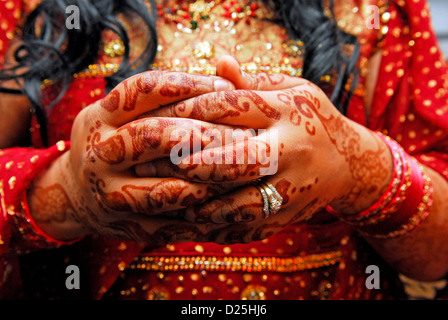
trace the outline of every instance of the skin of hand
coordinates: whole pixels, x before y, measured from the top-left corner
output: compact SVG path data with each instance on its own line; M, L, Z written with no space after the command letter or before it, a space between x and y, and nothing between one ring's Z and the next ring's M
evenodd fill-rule
M231 90L231 101L247 100L239 114L224 112L230 96L222 92L200 96L199 89L191 95L196 102L194 112L187 112L192 102L187 93L180 93L170 101L181 101L177 104L168 103L166 96L158 104L170 106L151 111L158 106L144 104L146 96L137 90L139 110L125 117L118 113L128 102L124 101L131 86L122 84L118 87L120 99L115 92L96 104L99 113L85 111L78 119L73 141L79 140L79 153L67 152L38 177L29 191L32 213L45 233L58 239L67 240L92 232L130 240L142 241L156 246L179 241L211 241L219 243L237 243L254 241L267 238L290 223L303 220L328 204L343 213L349 214L367 208L380 197L391 177L392 161L389 150L373 133L340 115L320 89L302 79L271 75L250 75L242 73L236 61L230 57L223 57L217 66L218 75L233 82L235 87L220 86L219 90ZM120 125L112 120L129 121L145 117L157 122L157 116L176 116L180 113L191 117L235 125L242 122L240 127L279 128L279 149L278 170L275 175L263 178L273 183L284 199L282 210L268 219L262 219L262 197L253 186L246 185L257 176L239 174L239 166L235 166L231 175L227 166L220 166L219 175L210 175L213 166L197 165L196 177L209 188L213 184L224 185L215 200L207 201L208 195L197 201L203 191L190 192L183 204L189 209L166 211L160 217L107 208L112 199L118 207L137 206L138 198L110 187L117 174L111 175L119 166L104 165L100 172L95 171L100 165L99 155L113 154L97 144L101 141L107 141L118 132ZM448 247L446 241L440 241L448 231L446 222L448 183L440 174L424 166L434 185L434 202L427 220L416 230L405 236L388 240L366 239L387 262L398 271L416 279L431 281L441 279L448 270ZM150 176L148 182L165 181L155 194L146 190L146 204L154 194L160 196L158 206L168 205L167 210L174 209L170 189L166 187L166 179L156 180L157 177L187 177L193 173L159 159L131 164L121 174L123 179ZM270 108L261 109L243 92L253 90L260 98L269 101ZM108 134L95 128L96 119L110 121L102 127ZM96 163L86 164L88 150L92 150ZM98 131L102 135L99 141L92 138ZM51 207L45 199L57 198ZM82 128L89 128L90 135L86 135ZM231 181L222 182L226 176L232 177ZM75 138L76 134L81 135L85 140ZM230 189L235 191L220 197ZM166 93L172 86L165 86ZM128 135L125 145L129 148ZM198 186L189 178L191 185ZM208 92L218 90L216 86ZM76 173L71 166L79 169Z
M150 116L182 116L216 123L229 124L254 128L277 129L278 137L279 150L278 169L275 175L262 177L275 186L284 199L282 209L274 216L264 219L262 212L262 199L260 193L252 186L243 185L232 193L227 194L185 211L186 220L221 226L215 233L214 241L225 243L256 241L270 236L295 221L303 221L329 204L341 214L353 214L366 209L379 199L391 180L393 164L391 153L385 143L369 130L342 116L319 88L303 79L262 74L250 75L241 72L237 62L232 57L223 57L217 66L218 75L232 81L238 90L208 94L150 112ZM446 213L448 209L448 184L445 178L428 166L423 166L434 186L433 203L428 218L417 228L404 236L388 239L365 238L381 257L395 270L417 280L432 281L446 277L448 266L448 244L443 240L448 231ZM256 178L257 166L200 164L193 167L186 165L175 166L162 160L137 165L135 169L138 175L143 176L148 169L155 176L185 177L193 181L210 182L218 184L240 181L251 181ZM227 156L225 150L218 148L214 152ZM209 151L203 151L200 158L207 159ZM245 152L251 155L251 150L246 147ZM256 136L248 139L257 140Z
M196 131L209 130L223 131L234 127L210 124L190 119L158 118L140 118L141 114L159 107L215 91L234 89L233 83L220 78L179 73L154 71L137 75L122 82L103 99L84 109L75 119L71 136L71 148L35 180L28 194L32 216L44 232L57 239L70 240L91 233L160 245L176 241L205 240L204 235L207 231L176 217L178 210L201 203L214 196L235 188L235 184L221 185L190 182L182 179L149 177L139 179L134 172L134 165L169 156L171 145L179 142L169 140L173 131L184 128L188 142ZM201 141L205 147L208 141Z
M302 79L276 75L251 75L242 73L237 62L232 57L222 57L217 66L218 75L233 82L234 86L207 85L209 89L199 90L202 81L193 81L196 89L189 93L179 90L187 75L167 79L170 85L158 86L158 90L170 94L164 98L138 90L138 77L117 87L118 91L95 104L96 111L83 111L78 118L72 136L75 147L61 157L36 179L28 194L33 216L46 234L62 240L69 240L87 233L96 233L124 239L140 241L157 246L171 242L194 241L206 241L229 244L256 241L270 236L292 222L304 220L329 203L341 213L350 214L367 208L380 197L391 178L392 158L388 149L372 132L343 117L318 87ZM147 145L154 135L150 134L155 123L180 114L217 123L243 124L238 128L278 128L278 170L275 175L264 177L276 187L284 199L282 210L267 220L262 217L262 199L256 188L246 185L258 177L250 174L255 167L234 166L230 172L228 166L198 165L195 169L172 165L154 155L165 145L165 155L173 145L163 138L158 150ZM398 271L416 279L431 281L441 279L448 270L448 247L446 241L440 241L448 231L446 222L448 183L440 174L425 166L434 186L434 202L427 220L416 230L405 236L388 240L366 239L387 262ZM114 162L123 157L113 146L122 144L116 136L120 132L129 134L124 136L126 160L119 164L102 163L101 157ZM176 177L190 182L185 192L174 202L177 187L169 187ZM143 193L132 195L119 181L128 184L127 180L138 180L146 187L137 190ZM126 125L137 119L156 122L146 126L145 134L130 128L138 124ZM142 150L130 140L132 132L145 140ZM230 100L236 108L242 101L243 108L238 113L228 112ZM253 100L256 95L244 93L253 90L258 97L255 101L266 108L259 108ZM167 210L156 217L148 213L159 210ZM126 107L134 101L140 110ZM146 98L152 98L158 102L149 103ZM217 192L213 185L223 186ZM155 161L146 156L153 153ZM221 131L231 127L216 127ZM135 214L140 208L145 214ZM211 175L214 169L220 174ZM213 124L199 123L207 127ZM176 210L179 206L189 208ZM248 138L257 138L247 133ZM97 121L103 122L98 128Z
M51 165L34 183L29 192L30 207L34 219L47 234L61 240L69 240L90 233L159 245L170 242L193 241L211 241L221 243L250 242L268 237L289 224L307 217L311 212L341 196L339 191L348 185L348 176L342 175L346 180L334 178L334 172L344 172L347 156L341 156L338 148L345 152L344 143L340 146L330 138L323 120L339 114L317 87L302 79L276 75L244 75L234 61L223 58L217 68L235 84L221 78L166 72L148 72L125 80L105 98L83 110L75 119L71 139L71 149ZM257 163L245 169L233 170L231 174L225 165L219 167L218 181L210 178L214 166L195 165L195 171L173 172L161 178L165 163L171 163L168 157L175 142L170 140L170 133L184 126L192 137L194 131L216 130L222 133L227 129L250 128L278 130L279 170L270 180L284 197L282 212L266 221L261 215L261 198L254 187L246 185L258 177L257 172L262 166ZM244 141L255 140L257 145L266 150L272 147L243 130ZM195 116L187 112L192 101L199 108L202 119L212 123L195 120ZM242 105L243 112L234 113L228 101ZM333 159L323 170L315 159ZM171 110L183 110L184 116L177 114L160 115ZM148 175L149 164L158 164L152 175ZM231 116L226 118L220 113L232 111ZM210 141L201 141L203 149ZM194 172L202 172L199 180ZM359 135L355 134L354 142L359 141ZM222 195L211 202L206 200ZM327 184L335 187L328 191ZM312 108L316 108L316 115L312 114ZM306 203L305 199L316 199ZM305 168L298 171L296 166Z
M176 166L165 158L137 165L136 172L142 177L150 173L159 177L175 177L197 182L221 184L233 183L246 183L261 178L275 186L283 198L282 210L265 220L262 210L262 196L253 185L244 185L234 191L186 210L185 217L188 221L233 227L233 237L239 241L247 242L265 238L279 231L289 224L308 219L316 212L328 205L345 214L353 214L367 208L381 196L391 179L393 166L391 153L385 143L371 131L344 117L317 86L303 79L280 75L258 74L245 74L241 72L237 62L232 57L223 57L217 65L218 74L234 83L237 90L215 92L199 96L148 112L151 117L172 117L189 118L218 124L266 130L264 134L256 135L234 145L234 149L219 146L212 149L200 151L201 164L182 163ZM271 155L278 163L278 170L271 175L262 175L260 169L266 167L258 154L259 150L278 151L278 157ZM211 155L228 159L235 150L244 150L246 159L257 159L256 164L210 163ZM278 139L264 139L270 133ZM193 153L191 159L199 156Z

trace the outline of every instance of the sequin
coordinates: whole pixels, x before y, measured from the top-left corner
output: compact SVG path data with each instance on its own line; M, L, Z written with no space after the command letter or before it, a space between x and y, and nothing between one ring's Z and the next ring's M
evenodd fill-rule
M266 300L266 296L265 294L267 290L266 287L262 286L254 285L249 285L242 291L241 295L241 299L244 300Z
M123 56L125 52L125 48L124 43L120 40L122 39L116 39L106 44L104 48L104 52L110 57Z
M170 297L168 290L166 288L158 286L159 287L155 287L148 291L147 294L146 299L149 300L168 300Z

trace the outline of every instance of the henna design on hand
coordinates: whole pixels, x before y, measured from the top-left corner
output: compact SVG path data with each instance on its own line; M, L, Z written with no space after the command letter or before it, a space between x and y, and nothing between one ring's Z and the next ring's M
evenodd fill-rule
M320 102L318 98L311 95L307 97L296 93L301 91L294 89L287 89L277 95L278 100L284 103L289 106L294 105L297 110L292 110L290 114L290 122L296 126L300 126L302 122L302 116L308 119L314 119L313 113L309 109L315 110L314 104L318 104L317 110L320 106ZM316 128L312 125L310 121L305 121L305 127L308 133L313 136L316 134ZM304 94L307 95L308 91L303 91ZM303 105L304 105L309 108L303 108Z
M129 86L129 79L123 81L124 92L125 96L125 102L123 108L124 111L131 111L135 109L136 103L138 98L140 94L148 94L154 90L156 86L158 76L154 75L149 76L147 75L140 75L133 86Z
M105 141L101 142L101 133L97 132L92 136L91 142L91 147L94 153L98 158L107 163L111 165L121 164L125 159L125 145L123 137L120 135L116 135L110 138Z
M291 182L284 178L283 178L275 184L275 187L276 189L279 193L282 196L283 200L282 204L283 206L288 204L290 199L288 195L288 192L292 184Z
M187 95L191 93L191 91L196 89L196 85L193 77L182 73L167 73L166 76L167 81L163 81L164 84L160 90L159 94L162 96L171 97L178 97L182 95Z
M295 223L301 221L306 220L306 217L312 214L321 210L323 206L319 206L319 202L320 202L318 198L315 198L312 200L301 209L291 218L289 223Z
M103 190L106 185L103 180L99 180L95 182L96 191L99 195L99 199L104 206L111 209L115 211L124 212L131 212L132 210L131 206L130 206L125 197L122 193L118 192L112 192L108 193Z
M192 104L193 104L191 112L189 114L185 114L187 102L181 102L176 105L174 109L174 115L178 117L186 117L194 119L210 121L213 120L217 120L229 117L238 117L241 113L248 112L250 109L251 104L254 105L269 118L275 120L279 120L282 114L275 108L271 106L259 95L253 91L245 90L240 90L238 91L222 91L207 95L199 96L194 98ZM213 115L211 120L209 115Z
M182 206L187 208L195 206L195 205L203 203L205 201L210 199L223 193L223 191L224 191L222 187L218 185L210 185L206 187L206 192L202 192L202 190L198 190L197 193L197 197L192 193L191 193L184 197L181 203Z
M131 241L134 241L146 243L152 246L163 246L170 243L190 241L194 239L197 241L205 240L204 234L195 225L184 223L175 223L162 226L162 227L151 232L144 229L141 224L133 221L124 220L122 221L116 221L108 224L108 228L111 229L111 236L117 237Z
M354 202L357 198L377 192L382 188L389 173L384 164L384 154L385 150L377 139L377 149L366 149L360 145L361 140L361 136L347 121L341 114L325 116L321 113L321 108L319 99L315 97L307 90L300 90L298 95L294 95L294 101L300 113L304 116L310 118L314 113L322 124L331 142L335 147L338 153L344 157L348 165L351 176L358 183L346 198L347 206ZM308 134L314 135L315 129L310 132L307 127ZM304 104L308 109L303 109Z
M158 94L163 97L180 97L182 94L187 95L197 88L197 87L194 77L186 74L174 72L159 72L149 72L138 75L134 78L127 79L122 82L122 88L124 96L124 100L122 108L123 111L131 111L135 110L136 104L141 94L147 95L154 91L159 84L160 88ZM109 112L114 112L120 107L120 92L121 88L118 87L113 90L100 102L100 106Z
M37 223L45 223L53 221L61 223L65 221L67 213L71 212L75 212L74 208L70 200L62 186L58 184L55 184L48 187L35 187L33 199L30 208L33 213L33 217Z
M181 195L187 187L187 185L180 182L176 179L166 179L154 185L146 187L142 186L126 185L122 187L122 191L131 199L136 212L143 213L152 213L156 209L161 209L170 204L177 204ZM146 199L143 201L139 200L141 199Z
M217 199L212 202L213 205L209 205L204 208L200 207L195 208L194 211L195 217L194 221L197 223L214 223L213 217L219 213L223 206L228 205L232 206L233 210L229 212L226 212L225 219L226 223L250 222L255 220L256 216L253 214L254 210L262 210L262 204L260 203L243 204L237 206L234 199L229 199L223 200Z
M200 181L225 182L230 182L235 181L242 177L253 177L259 174L259 168L263 166L262 163L266 163L265 159L261 159L256 151L265 150L266 157L269 157L270 152L270 145L266 142L256 140L250 148L248 143L237 147L237 144L228 145L220 149L201 151L201 164L190 164L177 169L177 173L181 174L189 179ZM202 169L198 174L193 171L199 167ZM229 156L228 149L232 149L232 157ZM193 163L193 159L196 155L192 155L189 163ZM220 159L218 164L212 159ZM242 151L237 149L242 147ZM242 155L245 159L240 159ZM205 166L206 170L201 166Z
M131 139L133 148L133 152L132 161L138 161L140 156L149 148L154 149L160 146L162 141L162 137L164 130L165 126L159 124L163 121L159 121L153 120L149 121L145 119L133 122L126 125L120 128L118 132L125 130L127 131Z
M120 101L120 94L118 90L114 88L107 96L101 100L100 105L103 108L109 112L112 112L118 109Z
M286 78L285 75L281 74L275 74L265 73L264 75L266 76L272 86L277 86L285 82ZM265 81L264 77L260 80Z

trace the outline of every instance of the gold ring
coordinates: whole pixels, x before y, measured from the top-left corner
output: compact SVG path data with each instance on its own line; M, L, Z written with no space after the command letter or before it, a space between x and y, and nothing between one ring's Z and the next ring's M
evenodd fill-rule
M263 213L267 219L270 215L274 215L280 210L283 200L283 199L274 186L261 180L256 180L253 184L260 192L262 196L264 205L263 206Z

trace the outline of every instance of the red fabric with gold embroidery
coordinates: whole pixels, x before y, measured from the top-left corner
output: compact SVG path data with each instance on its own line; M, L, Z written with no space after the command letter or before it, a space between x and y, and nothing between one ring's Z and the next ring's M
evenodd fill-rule
M39 259L40 264L33 266L32 275L39 275L43 265L49 266L55 257L70 257L64 260L65 265L80 263L82 269L89 273L89 292L85 295L91 298L131 299L150 298L189 299L236 299L253 296L270 299L359 299L392 298L396 293L395 274L386 272L387 268L352 228L324 213L320 213L309 223L290 226L280 233L264 241L249 244L224 246L220 245L191 243L167 246L163 248L149 249L140 244L96 237L89 237L72 246L56 251L48 261ZM365 117L363 97L354 96L347 114L350 118L374 130L382 131L401 143L405 150L423 163L431 167L448 179L448 152L447 148L448 110L448 70L431 27L426 0L390 2L391 21L385 43L380 71L369 119ZM224 258L230 256L238 258L251 257L255 258L274 257L280 260L338 251L338 258L328 265L315 266L304 262L302 270L248 270L239 268L215 271L204 267L187 271L175 271L163 270L146 271L128 267L137 256L152 257L178 257L195 256ZM63 100L49 112L50 144L62 139L68 140L73 119L82 108L105 95L103 78L74 81ZM11 191L2 188L2 218L0 222L0 251L4 264L9 263L6 257L12 225L5 222L4 207L19 205L6 194ZM381 290L366 290L365 285L365 267L370 264L379 265L382 271L382 281ZM5 151L0 157L1 173L0 180L3 184L19 174L16 165L5 171L11 153ZM4 2L0 2L1 17L9 21L8 29L13 31L17 18L2 13L9 12ZM9 262L10 270L5 280L15 279L13 264ZM41 147L35 126L33 141L35 147ZM2 286L3 296L10 295L7 284ZM27 186L17 178L16 190ZM18 8L21 2L15 1Z

